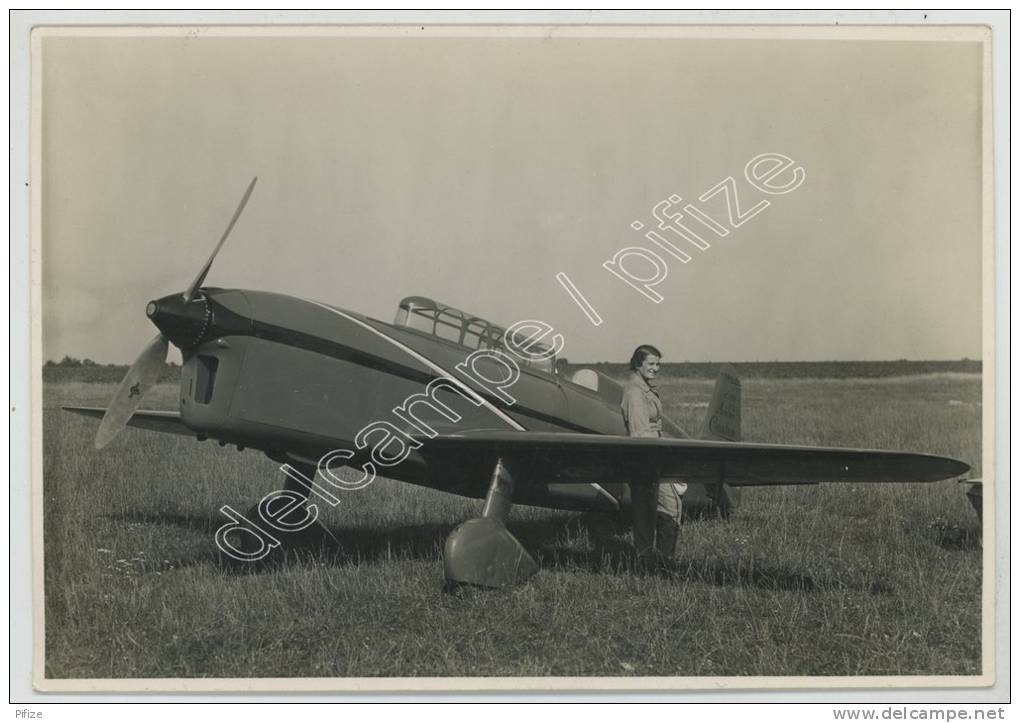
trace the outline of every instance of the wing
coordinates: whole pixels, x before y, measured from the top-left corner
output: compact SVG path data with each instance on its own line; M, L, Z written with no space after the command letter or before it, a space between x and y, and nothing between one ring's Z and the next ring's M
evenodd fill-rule
M946 457L904 452L681 439L652 439L590 434L519 432L481 430L421 439L420 452L434 471L467 466L485 473L500 458L515 470L514 474L533 482L581 483L640 482L665 477L679 477L689 481L716 482L720 479L733 486L825 483L830 482L930 482L962 475L969 470L968 464Z
M133 414L127 425L160 432L193 436L195 433L182 423L179 412L170 411L138 410ZM101 420L106 412L106 408L96 407L87 407L65 406L61 409L85 416Z

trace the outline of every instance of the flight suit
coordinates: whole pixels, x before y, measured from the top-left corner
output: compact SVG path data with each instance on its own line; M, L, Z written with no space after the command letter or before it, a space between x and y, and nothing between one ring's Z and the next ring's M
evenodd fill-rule
M686 491L686 484L678 482L657 484L630 484L635 548L639 554L646 557L657 553L663 557L672 558L677 552L682 510L682 496ZM623 386L622 411L629 436L657 438L662 436L662 404L658 394L637 371L632 371Z

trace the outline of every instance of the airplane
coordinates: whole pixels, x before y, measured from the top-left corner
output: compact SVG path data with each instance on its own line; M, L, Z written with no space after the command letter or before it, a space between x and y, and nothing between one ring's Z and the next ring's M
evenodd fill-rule
M502 327L421 296L402 299L393 324L319 302L269 292L203 286L207 274L252 194L257 178L253 179L212 254L187 289L149 302L145 313L159 331L125 375L109 407L63 407L69 411L101 419L95 446L102 449L127 425L261 451L282 466L285 487L243 515L221 508L232 520L217 532L217 543L238 559L256 559L316 520L313 502L335 504L338 491L363 487L380 471L388 478L485 501L481 515L458 526L445 541L443 563L447 584L498 588L522 583L539 570L534 558L505 527L512 505L529 505L629 518L630 485L685 480L685 510L725 515L734 507L734 488L758 485L808 485L822 483L931 482L963 475L970 466L952 458L908 452L747 443L741 440L740 383L732 366L722 367L699 436L693 437L664 417L662 439L628 438L620 410L621 388L615 381L589 368L563 374L547 346L531 345L544 353L523 359L511 387L496 363L516 340ZM182 352L180 400L177 412L138 409L143 398L162 373L171 342Z

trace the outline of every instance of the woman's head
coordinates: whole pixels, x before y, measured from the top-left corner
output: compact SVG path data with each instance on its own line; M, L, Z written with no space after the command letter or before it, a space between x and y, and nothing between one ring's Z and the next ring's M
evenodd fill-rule
M651 345L641 345L634 350L630 362L630 368L638 373L647 381L655 379L658 373L662 354L657 348Z

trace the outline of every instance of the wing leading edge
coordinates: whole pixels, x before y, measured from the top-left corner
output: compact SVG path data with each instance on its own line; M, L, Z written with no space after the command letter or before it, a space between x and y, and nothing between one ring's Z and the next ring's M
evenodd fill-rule
M159 432L179 434L193 436L194 432L187 427L181 420L179 413L174 411L136 410L127 423L127 425ZM63 406L62 409L81 415L98 419L102 419L107 409L100 407Z
M502 459L530 480L561 483L638 482L664 477L680 477L689 481L702 480L740 486L826 483L930 482L964 475L970 466L952 458L906 452L682 439L655 439L568 433L512 432L481 430L421 439L421 453L434 471L441 473L445 465L474 465L491 469L497 459Z

